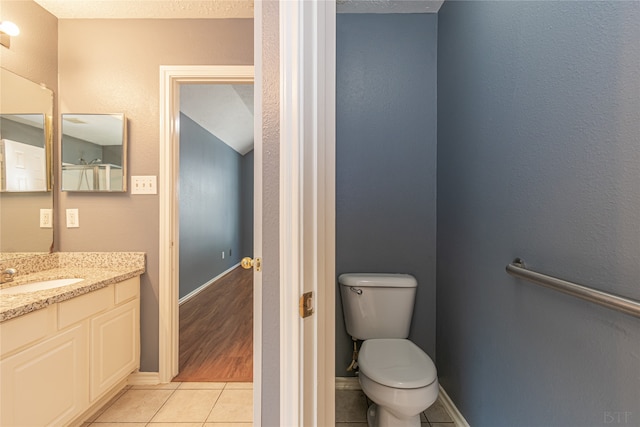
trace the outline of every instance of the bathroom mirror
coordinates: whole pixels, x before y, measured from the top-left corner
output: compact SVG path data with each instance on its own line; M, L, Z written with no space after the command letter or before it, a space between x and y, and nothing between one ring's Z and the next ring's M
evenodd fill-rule
M52 179L52 150L53 134L52 127L53 105L53 91L0 67L0 150L2 150L0 193L0 259L13 258L27 255L31 253L48 253L53 243L53 229L50 222L41 227L40 222L41 209L53 210Z
M99 192L126 192L126 154L127 150L126 139L126 119L124 114L62 114L61 126L62 132L61 149L62 175L62 191Z
M0 192L19 192L48 191L45 126L45 114L0 114Z

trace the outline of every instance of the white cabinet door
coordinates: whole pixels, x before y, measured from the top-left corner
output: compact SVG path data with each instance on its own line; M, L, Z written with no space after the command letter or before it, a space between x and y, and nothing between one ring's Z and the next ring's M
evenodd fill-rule
M0 362L1 388L1 398L0 425L7 426L54 426L64 425L88 406L86 329L85 324L80 324L56 336L18 353Z
M90 357L91 361L90 386L90 401L94 401L113 386L139 367L139 299L136 299L91 319L91 348Z

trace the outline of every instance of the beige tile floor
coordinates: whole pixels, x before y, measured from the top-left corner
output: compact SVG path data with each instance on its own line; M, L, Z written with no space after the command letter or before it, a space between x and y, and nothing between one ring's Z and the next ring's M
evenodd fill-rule
M366 414L370 402L361 390L336 390L336 427L367 427ZM455 425L452 419L439 399L433 405L421 414L421 427L454 427Z
M253 383L190 383L184 382L166 384L155 386L128 386L82 425L84 427L252 427L253 405ZM370 402L360 390L336 390L336 427L367 427L366 412ZM454 423L439 399L421 415L422 427L454 427Z
M251 427L253 419L253 383L224 383L216 382L198 383L178 382L153 386L133 386L127 387L93 416L83 424L83 427L206 427Z

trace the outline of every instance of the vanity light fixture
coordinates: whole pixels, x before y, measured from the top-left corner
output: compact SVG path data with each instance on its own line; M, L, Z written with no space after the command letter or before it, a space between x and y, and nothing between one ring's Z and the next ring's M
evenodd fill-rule
M0 21L0 44L8 48L10 47L11 36L16 36L20 34L20 30L18 26L14 23L9 21Z

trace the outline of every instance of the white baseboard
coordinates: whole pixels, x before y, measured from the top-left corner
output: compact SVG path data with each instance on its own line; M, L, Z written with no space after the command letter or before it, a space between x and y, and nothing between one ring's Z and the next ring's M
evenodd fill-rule
M361 388L358 377L335 377L335 390L361 390Z
M443 389L441 385L439 387L439 397L442 404L445 408L453 420L456 427L470 427L468 423L460 412L444 389Z
M128 385L155 385L160 384L160 377L158 372L136 372L128 376L127 382Z
M179 305L180 305L192 298L204 290L209 286L233 270L240 266L240 262L228 269L207 282L188 294L183 297L179 299Z

